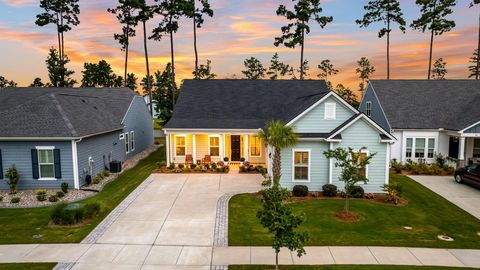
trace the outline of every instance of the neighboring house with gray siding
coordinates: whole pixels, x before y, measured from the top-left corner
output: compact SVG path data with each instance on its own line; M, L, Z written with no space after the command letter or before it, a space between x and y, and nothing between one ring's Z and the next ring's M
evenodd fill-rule
M13 165L17 166L20 176L18 189L59 188L62 182L67 182L71 188L79 188L84 185L86 175L94 175L108 168L111 160L124 161L153 144L153 123L152 118L142 97L137 95L128 88L8 88L0 90L0 122L2 126L0 130L0 189L8 188L4 180L6 170Z
M397 138L397 142L392 145L391 158L401 162L424 160L429 163L434 162L436 154L442 154L458 161L458 165L462 166L467 162L479 162L480 155L480 81L472 80L371 80L365 93L359 109Z
M389 181L389 158L390 145L396 139L374 121L351 106L333 91L329 91L325 81L320 80L184 80L171 120L162 128L166 132L167 163L184 163L188 161L201 162L207 155L215 162L228 158L229 162L238 163L243 158L252 164L266 166L271 173L273 148L259 139L256 135L271 120L280 120L293 127L300 138L294 147L281 149L281 185L290 189L295 185L307 185L311 191L320 191L324 184L332 183L342 188L344 184L339 181L340 169L335 167L335 160L325 158L324 151L340 147L351 147L357 151L368 148L360 154L367 155L375 153L365 172L369 182L363 185L366 192L382 192L382 186Z

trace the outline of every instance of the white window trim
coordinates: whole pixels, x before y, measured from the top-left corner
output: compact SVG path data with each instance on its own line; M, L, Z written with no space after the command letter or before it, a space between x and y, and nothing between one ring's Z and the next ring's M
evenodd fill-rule
M221 152L220 145L220 135L208 135L208 151L210 156L213 157L220 157L220 150ZM219 155L212 155L211 152L211 143L210 138L211 138L214 137L218 138L218 144L219 152L218 150Z
M336 103L332 102L327 102L326 104L325 102L324 115L324 120L336 120ZM329 108L333 110L333 114L332 116L328 115L327 116L327 112Z
M174 157L185 157L187 148L187 144L186 135L175 135L174 138ZM184 143L183 147L185 148L185 155L177 155L177 150L176 152L177 144L177 138L179 137L183 137L184 139Z
M125 139L124 143L125 151L127 154L130 152L130 139L129 132L126 132L125 135Z
M136 151L135 150L135 133L134 131L130 131L130 138L129 136L130 142L130 152Z
M311 182L311 149L292 149L292 182L305 183L307 183ZM295 152L308 152L308 180L299 179L301 180L299 180L295 179Z
M49 181L58 180L54 177L41 177L41 167L40 169L41 164L49 165L53 165L53 171L55 176L55 159L54 155L55 155L53 151L56 148L53 146L36 146L37 152L38 167L39 179L37 180L42 181ZM40 158L39 154L40 154L38 150L52 150L53 158L53 162L51 163L40 163Z
M472 157L475 158L479 158L477 157L473 157L475 150L476 149L480 149L480 148L476 148L475 145L475 141L479 140L480 142L480 138L474 138L472 144Z
M254 135L252 135L251 141L249 138L249 143L250 145L247 147L249 147L249 151L250 157L258 157L258 158L262 157L262 141L258 136ZM259 142L259 153L261 154L257 155L253 155L250 153L252 153L251 149L251 143L254 142L254 138L258 138Z
M433 161L435 157L435 153L437 153L438 145L438 140L436 137L428 136L405 136L403 150L403 156L405 159L405 161L410 159L411 160L417 160L422 159L430 161ZM416 147L416 140L419 139L425 139L424 153L424 157L423 158L419 158L415 157ZM410 158L406 157L407 141L407 139L412 139L412 155ZM434 141L433 151L434 155L432 158L429 158L428 155L429 144L428 143L429 139L433 139Z
M371 117L372 109L372 102L370 101L366 101L365 106L366 106L365 109L366 115L369 117Z

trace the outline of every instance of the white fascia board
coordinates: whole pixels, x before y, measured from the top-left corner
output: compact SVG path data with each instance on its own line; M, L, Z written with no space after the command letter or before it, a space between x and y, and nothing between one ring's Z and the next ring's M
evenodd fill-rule
M396 141L396 138L386 131L372 120L364 114L362 113L355 118L339 130L337 131L328 138L332 138L339 134L350 126L354 123L358 121L360 119L365 119L367 122L369 124L386 135L392 140Z
M192 129L164 128L163 131L167 134L256 134L258 133L260 129Z

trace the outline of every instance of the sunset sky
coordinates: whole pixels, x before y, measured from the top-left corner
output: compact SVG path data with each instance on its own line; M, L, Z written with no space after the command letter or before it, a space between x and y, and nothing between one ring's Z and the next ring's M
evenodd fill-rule
M287 22L281 17L276 17L275 10L279 4L292 5L290 0L230 0L211 0L215 14L213 18L207 18L203 27L197 31L201 64L211 59L214 73L220 78L232 77L235 73L238 78L242 78L243 60L252 56L257 57L267 66L272 55L277 51L284 62L299 67L299 48L292 49L273 46L274 37L281 34L280 27ZM380 24L360 29L354 22L363 16L363 6L369 1L357 0L322 0L323 15L334 16L334 21L323 30L317 25L312 25L312 32L306 37L305 56L310 62L310 77L315 79L318 72L316 67L322 59L330 59L341 72L333 78L333 84L342 83L356 89L359 81L354 71L357 60L363 56L368 57L377 70L373 79L385 79L385 39L379 39L377 34ZM57 44L55 28L51 26L39 27L35 25L35 16L42 11L38 7L38 0L0 0L0 74L26 87L37 76L48 82L45 64L48 48ZM69 66L76 71L75 77L79 82L84 62L93 62L104 59L111 63L117 75L123 74L123 54L118 43L113 38L113 33L122 29L112 14L107 13L106 9L116 5L117 1L97 0L80 0L81 24L65 35L66 53L72 61ZM451 18L458 24L452 31L435 38L434 59L442 56L447 63L448 79L467 79L468 59L477 45L479 7L468 8L470 0L459 0ZM403 35L397 28L393 31L391 39L391 78L396 79L414 78L425 79L427 70L429 35L409 29ZM179 32L175 35L176 63L179 79L191 78L194 64L192 38L192 25L190 21L182 21ZM166 39L160 42L149 40L151 70L163 70L169 58L169 41ZM143 53L142 34L138 28L137 36L132 42L129 70L142 78L145 73ZM400 0L408 25L419 16L419 9L413 0ZM160 18L154 18L148 25L150 30Z

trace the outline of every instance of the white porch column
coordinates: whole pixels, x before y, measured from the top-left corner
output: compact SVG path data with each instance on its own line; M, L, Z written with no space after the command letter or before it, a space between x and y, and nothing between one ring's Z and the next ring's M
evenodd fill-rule
M245 161L248 161L248 156L249 140L248 142L249 135L247 135L249 134L245 135L244 148L244 155Z
M170 134L166 134L166 158L167 166L170 166Z
M268 175L272 176L272 166L271 157L270 159L271 155L271 149L270 145L267 145L267 154L266 158L267 164Z
M222 162L223 160L223 159L226 155L226 146L225 148L226 142L225 144L226 140L226 135L224 134L222 134L222 139L223 151L223 155Z
M219 148L220 161L223 161L224 153L225 152L224 149L224 134L220 134L219 137L219 144L220 150Z
M465 165L465 137L461 136L460 138L459 145L459 153L458 157L459 163L458 165L462 167Z
M193 162L195 165L197 161L196 156L196 134L192 134L192 154Z

